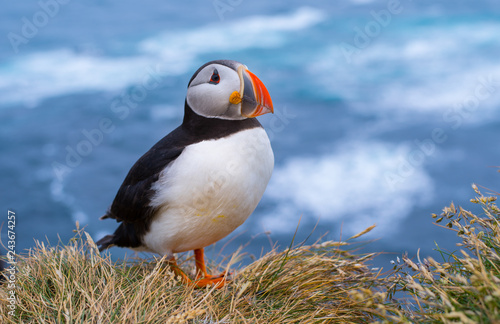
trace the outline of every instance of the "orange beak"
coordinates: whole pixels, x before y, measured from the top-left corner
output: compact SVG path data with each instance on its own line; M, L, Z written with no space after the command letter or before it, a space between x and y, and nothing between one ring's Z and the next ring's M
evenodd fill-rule
M238 69L238 73L240 77L241 86L240 89L240 95L242 99L241 106L241 116L252 118L268 113L272 113L274 112L271 98L268 91L260 79L254 74L248 70L242 64Z

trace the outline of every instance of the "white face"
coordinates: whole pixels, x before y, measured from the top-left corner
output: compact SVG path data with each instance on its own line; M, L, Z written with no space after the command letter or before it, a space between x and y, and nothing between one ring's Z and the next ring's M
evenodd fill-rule
M203 68L191 82L187 91L187 102L194 112L202 116L211 118L232 119L236 120L246 118L241 115L241 104L232 104L229 100L231 94L235 91L240 91L240 78L237 71L223 65L214 63Z

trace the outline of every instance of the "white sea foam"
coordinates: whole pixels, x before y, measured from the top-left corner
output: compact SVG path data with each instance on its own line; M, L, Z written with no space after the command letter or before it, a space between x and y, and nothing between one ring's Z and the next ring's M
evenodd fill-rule
M490 118L489 113L500 104L500 96L496 95L500 92L500 68L495 50L499 45L500 24L493 22L463 22L449 25L405 26L400 17L393 17L392 23L386 27L380 35L371 39L369 45L350 56L352 60L350 64L342 52L340 39L335 45L323 50L309 67L309 72L315 77L309 79L316 81L325 94L336 96L353 103L353 107L369 113L379 112L385 116L405 116L411 120L416 114L441 114L456 105L460 105L471 96L475 96L476 89L484 78L491 78L496 81L495 89L486 100L480 100L480 108L484 118ZM351 39L342 40L346 43L353 45L355 33L353 30ZM363 28L362 23L358 27Z
M94 56L86 53L77 53L68 49L62 49L45 52L36 52L28 55L16 56L10 61L0 64L0 103L9 104L19 102L34 106L41 100L50 97L86 91L114 91L141 82L152 67L160 67L162 74L179 75L190 72L196 67L198 56L209 53L231 52L244 49L281 46L291 32L311 27L324 19L324 14L316 9L304 7L287 14L271 16L253 16L240 19L234 22L212 24L192 29L165 32L139 42L133 51L134 55L122 57Z
M410 214L415 206L422 206L430 202L434 185L432 180L422 167L415 168L410 181L402 181L394 185L387 181L387 172L397 172L402 157L408 154L411 146L404 144L394 145L381 142L354 142L346 143L336 148L333 153L317 157L297 157L286 161L284 165L275 169L266 194L278 205L269 215L263 218L263 224L266 229L279 232L291 232L295 227L297 222L290 222L285 220L302 214L306 219L314 222L319 218L322 222L343 223L343 232L352 233L360 231L373 224L377 223L377 233L394 231L400 222Z
M65 180L60 181L59 179L55 178L52 171L44 170L43 173L47 176L52 178L50 185L50 195L53 201L65 207L70 211L73 222L78 222L81 224L86 224L89 220L88 216L79 205L75 196L68 192L67 188L65 186Z
M6 103L21 102L34 104L42 99L66 94L92 90L99 90L110 91L119 89L138 80L145 75L148 62L144 57L117 58L88 56L84 54L78 54L66 49L35 53L21 57L0 67L0 91L1 97L0 102Z
M371 3L375 0L351 0L352 3L357 4L364 4L362 5L366 4Z
M169 32L144 40L139 47L145 52L154 54L170 60L183 62L187 59L192 59L200 54L211 52L232 52L248 48L276 47L282 44L285 36L282 32L291 32L311 27L325 19L325 15L317 9L303 7L290 14L271 16L255 16L244 18L228 24L215 24L189 31L177 32Z
M139 45L139 50L146 55L156 57L161 63L163 70L176 73L183 73L191 69L199 56L210 53L230 53L252 48L275 48L290 40L290 33L299 30L309 28L325 19L325 15L317 9L303 7L289 14L270 16L254 16L240 19L233 22L222 24L218 23L187 31L174 32L170 31L144 40Z
M170 105L156 105L151 108L151 118L155 120L164 120L181 119L183 115L183 110L179 110L178 107Z

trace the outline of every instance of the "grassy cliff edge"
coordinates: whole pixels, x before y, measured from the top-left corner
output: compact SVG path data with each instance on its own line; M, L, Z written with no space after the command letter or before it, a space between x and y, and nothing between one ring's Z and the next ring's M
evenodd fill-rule
M394 264L394 268L384 273L369 266L374 254L358 254L351 240L363 235L373 227L343 242L329 241L306 246L297 246L281 252L273 251L241 269L233 270L231 283L220 289L196 289L180 284L164 262L152 260L121 263L112 262L108 255L100 255L91 237L81 229L67 245L50 246L40 243L26 255L17 258L15 281L15 302L11 297L12 292L6 280L0 287L1 323L37 322L126 323L352 323L436 322L487 323L500 322L500 211L495 203L497 194L484 197L477 187L473 186L477 196L471 201L481 206L480 216L452 204L444 209L442 215L433 215L439 226L456 232L460 240L460 251L453 253L442 251L443 261L436 261L431 258L411 260L406 254ZM239 259L236 253L225 267L228 268ZM8 305L15 305L13 312Z

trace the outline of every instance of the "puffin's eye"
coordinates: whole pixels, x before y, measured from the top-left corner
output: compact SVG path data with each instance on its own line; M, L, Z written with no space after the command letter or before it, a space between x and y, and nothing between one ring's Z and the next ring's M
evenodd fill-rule
M209 82L209 83L214 84L218 84L220 81L220 77L218 72L217 69L214 69L213 73Z

